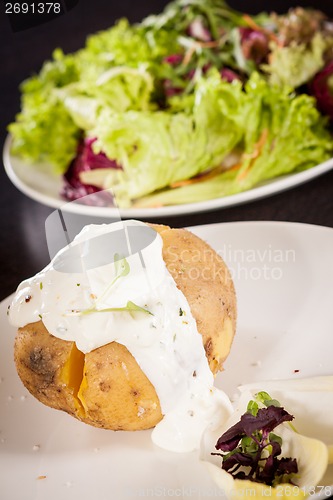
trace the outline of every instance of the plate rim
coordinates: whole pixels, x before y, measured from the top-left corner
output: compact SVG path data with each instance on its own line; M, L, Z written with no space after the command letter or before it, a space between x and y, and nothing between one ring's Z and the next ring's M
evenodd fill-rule
M16 188L24 194L33 200L55 209L60 209L66 212L92 216L111 218L119 217L130 218L142 218L176 216L187 215L195 213L202 213L237 206L262 199L277 194L310 181L315 178L328 172L333 169L333 157L315 166L301 172L290 174L276 178L263 185L232 195L194 203L151 208L127 208L105 207L94 207L82 205L46 195L37 191L23 182L17 174L13 165L13 159L17 158L18 160L23 161L11 154L10 150L12 141L11 135L7 134L3 148L3 162L6 174Z
M203 224L195 226L188 226L189 231L197 229L198 233L203 230L210 230L212 234L218 235L217 229L220 229L220 236L216 236L223 239L223 228L225 227L234 228L235 231L241 231L242 226L250 228L255 227L262 231L263 233L267 233L265 229L269 226L273 232L276 229L281 230L283 235L285 229L295 229L298 234L306 234L309 239L313 233L313 232L327 235L327 234L331 235L329 241L333 243L333 228L327 226L323 226L312 224L299 222L279 221L268 221L270 220L256 221L251 221L220 222L211 224ZM46 483L40 482L36 488L40 487L39 493L43 496L48 496L53 488L56 495L63 493L66 483L63 482L69 478L63 473L64 468L60 468L59 476L62 482L57 477L55 482L53 475L55 470L57 472L58 460L57 456L54 463L52 460L53 456L49 457L44 449L42 449L42 453L40 458L42 466L40 469L40 474L45 474L45 469L50 478L49 483L45 482ZM74 489L72 490L66 490L67 494L63 495L67 498L79 498L80 494L80 484L75 483L75 479L77 475L76 471L74 471L74 483L73 481ZM33 489L30 483L28 485L27 479L25 478L21 480L20 493L22 487L22 494L24 494L24 486L26 483L28 493L27 497L31 500L36 497L29 494ZM0 307L7 305L14 292L0 302ZM13 459L17 463L14 454L11 458L12 460L9 464L4 470L8 471L12 467ZM36 477L40 468L34 465L32 469ZM134 488L136 487L139 492L141 486L134 484ZM20 455L18 463L22 464L22 455ZM104 465L105 455L103 454L101 460ZM205 488L205 484L200 482L200 487ZM200 500L194 493L193 498L196 500ZM15 486L14 494L17 493L18 486ZM103 492L106 487L104 482L102 486ZM127 495L119 497L125 500ZM11 500L18 498L18 496L13 496ZM6 316L2 316L4 322L6 320ZM121 481L122 486L124 480L122 476ZM84 453L83 456L86 457L88 453ZM212 483L212 487L216 487L216 485ZM52 493L52 499L56 498ZM110 483L111 490L113 482ZM148 488L148 481L146 486L142 486ZM87 498L84 494L83 499ZM171 482L169 487L172 488ZM10 470L10 474L12 474L12 470ZM33 477L32 480L37 481ZM206 235L203 236L206 240ZM91 448L94 447L92 443ZM69 479L72 479L71 475ZM4 488L6 488L6 482ZM178 483L175 487L178 487ZM48 469L46 469L47 465Z

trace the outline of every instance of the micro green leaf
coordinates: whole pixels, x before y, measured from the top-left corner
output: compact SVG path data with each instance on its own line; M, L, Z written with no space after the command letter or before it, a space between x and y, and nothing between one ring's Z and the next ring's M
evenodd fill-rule
M121 278L125 277L129 274L130 270L130 266L126 258L115 252L114 259L115 276L114 278L101 295L98 299L98 302L101 302L109 293L111 289L117 281Z
M79 313L79 315L85 315L94 313L113 312L129 312L130 314L134 312L139 312L151 315L153 315L150 311L137 305L131 301L128 301L125 307L114 307L102 309L98 309L94 308L84 310Z
M247 408L247 412L255 416L256 416L259 408L258 403L252 400L248 402Z
M258 451L258 444L254 441L255 440L251 437L246 436L242 438L241 442L241 446L245 453L250 454L259 452Z
M282 438L274 433L272 431L269 435L269 440L272 441L279 443L281 446L282 444Z
M279 407L281 406L280 402L275 399L272 399L270 395L266 392L265 391L261 391L254 395L256 401L259 403L261 403L265 406L267 407L270 406L275 406Z
M298 471L297 459L290 457L281 457L282 449L282 438L272 431L283 422L290 422L294 417L287 412L283 407L273 404L266 407L259 407L271 401L275 403L266 392L256 394L256 401L251 400L247 407L247 412L242 415L239 421L227 430L218 440L215 448L221 452L212 454L222 456L222 469L227 471L236 479L245 479L273 486L287 481L291 484Z
M113 281L112 284L114 284L119 278L124 277L128 275L130 271L130 266L128 262L125 257L121 257L117 252L114 256L114 263L116 274L116 276Z

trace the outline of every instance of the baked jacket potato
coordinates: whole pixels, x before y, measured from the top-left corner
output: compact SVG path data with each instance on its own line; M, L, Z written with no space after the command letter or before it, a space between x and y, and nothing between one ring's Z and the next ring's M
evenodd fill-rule
M40 320L19 329L15 341L14 354L17 371L23 383L33 396L46 405L66 412L84 422L101 428L117 430L142 430L155 426L163 417L158 397L153 386L126 347L114 341L85 354L78 350L75 343L57 338L50 334ZM163 242L163 256L165 263L177 286L186 297L201 336L211 371L215 374L221 370L230 350L236 327L236 299L234 287L229 271L220 256L206 243L186 229L174 229L161 225L150 225L161 235Z

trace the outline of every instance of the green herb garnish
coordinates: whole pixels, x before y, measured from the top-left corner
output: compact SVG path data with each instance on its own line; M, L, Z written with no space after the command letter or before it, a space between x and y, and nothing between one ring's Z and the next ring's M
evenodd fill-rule
M128 262L125 257L121 257L117 252L114 256L115 277L112 281L107 287L99 298L98 301L102 301L104 297L108 295L111 289L117 281L121 278L125 277L129 274L130 270L130 266Z
M92 309L87 309L78 313L80 315L84 315L96 313L111 312L128 312L131 314L135 312L139 312L151 315L153 315L150 311L137 305L131 301L128 301L125 307L114 307L102 309L90 308Z
M272 486L283 483L289 483L293 484L293 480L298 471L297 459L289 457L281 457L282 447L282 438L272 431L283 422L289 422L295 418L283 408L278 401L273 399L265 392L260 392L255 395L255 399L249 402L246 413L241 416L240 420L223 434L217 442L216 447L221 453L212 453L222 457L222 469L227 471L236 479L245 479L266 484Z

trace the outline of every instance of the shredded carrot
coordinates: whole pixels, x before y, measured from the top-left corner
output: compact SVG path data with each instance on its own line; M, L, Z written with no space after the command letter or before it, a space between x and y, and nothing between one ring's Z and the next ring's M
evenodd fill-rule
M226 170L225 169L222 165L206 173L201 174L195 177L174 182L170 186L171 189L185 186L187 185L205 181L215 177L219 174ZM232 169L227 169L230 170Z
M259 139L255 145L253 152L249 154L245 154L244 153L243 158L248 158L255 159L260 155L262 148L264 145L267 139L268 135L268 129L264 129Z
M268 129L264 129L261 134L260 138L259 139L255 145L253 152L249 154L245 154L244 153L243 158L250 158L250 162L247 167L247 168L240 172L237 178L237 180L243 180L246 176L251 168L254 162L258 157L261 153L264 146L267 140L268 136Z
M195 177L174 182L175 183L170 184L169 188L172 189L178 188L197 183L206 181L215 177L221 173L227 171L235 171L240 170L242 166L242 162L233 165L229 168L226 169L225 166L221 165L205 173L200 174ZM261 134L256 144L255 144L253 152L250 154L243 154L242 159L250 158L251 160L249 164L246 169L242 171L241 170L236 179L240 181L245 178L252 166L256 158L260 155L268 137L268 129L264 129ZM163 206L163 204L158 203L154 203L148 206L154 208L159 208ZM134 207L140 207L140 200L133 204Z
M251 166L250 164L244 171L240 172L241 173L237 176L237 180L242 181L247 175L250 169L250 165Z
M182 63L183 66L187 66L191 60L196 50L203 48L215 48L219 46L219 41L217 40L212 40L214 41L205 42L193 41L193 43L191 47L187 50L184 56Z
M204 42L198 42L200 46L200 47L205 48L215 48L219 46L219 40L212 40L214 41Z
M232 166L232 167L227 170L231 171L236 171L240 169L241 167L241 163L239 163Z
M191 60L193 55L195 52L197 47L194 44L192 47L187 50L184 56L182 63L183 66L187 66Z

